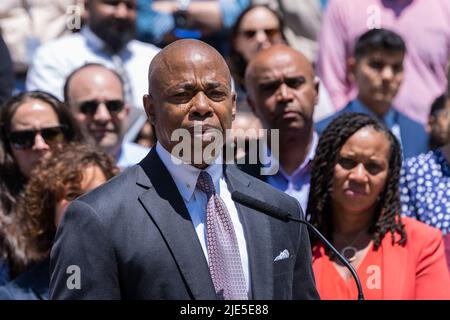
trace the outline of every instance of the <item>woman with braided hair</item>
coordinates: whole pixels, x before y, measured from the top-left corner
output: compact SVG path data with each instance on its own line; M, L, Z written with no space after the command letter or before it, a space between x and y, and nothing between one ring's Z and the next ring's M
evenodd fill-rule
M402 159L399 142L385 126L372 117L357 113L346 113L334 120L325 130L320 138L312 167L311 184L307 213L310 220L334 245L343 254L356 270L360 279L366 299L450 299L450 277L447 269L442 238L440 231L415 220L400 216L399 179ZM315 275L317 288L322 299L356 299L357 289L350 273L317 238L311 237L313 252L313 268Z

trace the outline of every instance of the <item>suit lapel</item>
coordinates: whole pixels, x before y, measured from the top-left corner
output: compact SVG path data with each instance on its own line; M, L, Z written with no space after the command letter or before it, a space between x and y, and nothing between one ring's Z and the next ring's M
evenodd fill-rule
M166 242L189 289L194 299L216 299L214 287L210 275L208 266L202 249L187 209L181 196L171 176L153 148L149 154L140 164L146 175L145 177L142 172L136 183L149 189L139 196L139 200L145 208L151 218L157 226Z
M244 230L247 247L253 299L273 299L273 254L271 238L270 222L268 216L246 207L239 204L235 203L237 209L239 213ZM224 167L224 174L231 193L237 190L247 195L260 200L264 199L263 195L258 192L258 190L243 173L239 171L235 165L228 165Z

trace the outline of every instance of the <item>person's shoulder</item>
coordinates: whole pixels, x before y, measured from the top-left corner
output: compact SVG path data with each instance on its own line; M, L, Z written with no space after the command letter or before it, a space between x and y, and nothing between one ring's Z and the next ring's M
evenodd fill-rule
M318 134L321 135L328 125L335 119L344 113L349 112L351 112L350 105L347 105L342 109L332 114L320 121L315 124L315 129Z
M416 169L422 168L422 169L431 165L435 162L435 151L432 150L425 153L424 153L405 159L404 164L404 165L409 171L413 171L408 173L414 173L418 170Z
M144 147L136 143L128 141L127 141L122 144L122 148L127 151L132 153L141 154L144 156L147 155L150 150L150 148Z
M37 52L54 52L58 54L62 54L67 53L74 54L70 49L74 47L83 45L84 40L80 33L74 33L72 34L67 34L55 39L49 41L43 44L38 47Z
M136 164L144 158L146 157L150 150L150 148L146 148L138 144L131 142L127 141L122 143L121 148L120 156L117 160L117 166L121 168L127 168Z
M401 220L404 225L407 236L407 241L411 241L415 243L422 241L427 241L433 240L438 241L442 238L442 234L440 230L415 219L408 217L402 216Z
M407 125L411 127L416 133L421 132L425 132L425 129L423 125L417 121L411 118L405 114L397 110L396 111L398 114L399 120L403 125Z
M162 49L152 44L144 42L137 40L131 40L128 45L129 49L133 52L141 54L145 54L153 56L157 54L157 53Z

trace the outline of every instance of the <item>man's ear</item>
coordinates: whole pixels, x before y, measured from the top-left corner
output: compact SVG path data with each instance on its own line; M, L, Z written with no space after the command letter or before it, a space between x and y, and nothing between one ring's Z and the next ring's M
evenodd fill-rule
M237 94L236 92L232 92L232 121L234 121L236 116L237 104Z
M350 57L347 61L347 79L351 82L355 82L356 80L356 70L357 62L355 58L354 57Z
M149 122L153 125L155 125L155 121L156 121L155 117L154 108L154 102L152 96L149 94L147 94L143 96L143 100L144 108L148 118Z
M315 100L314 98L314 103L315 107L319 102L320 84L320 79L317 77L315 77L314 81L314 85L316 93Z
M432 129L435 124L437 119L436 118L434 115L430 115L426 125L425 128L425 132L426 130L427 134L430 134L432 131Z

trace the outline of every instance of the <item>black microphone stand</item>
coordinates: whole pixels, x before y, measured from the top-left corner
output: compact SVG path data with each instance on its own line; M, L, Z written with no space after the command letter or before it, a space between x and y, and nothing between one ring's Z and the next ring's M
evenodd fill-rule
M298 222L304 224L325 244L350 271L356 283L357 288L358 292L358 300L364 300L364 297L360 280L356 273L355 269L353 267L342 254L340 254L336 248L315 228L312 224L305 220L295 218L289 215L287 218L292 221Z
M232 194L232 199L236 202L252 209L266 214L280 220L286 221L292 221L304 224L327 246L350 271L356 283L357 288L358 292L358 300L364 300L364 297L361 284L358 276L356 272L353 267L347 260L312 224L305 220L293 217L290 213L286 211L269 204L248 196L238 191L234 191Z

